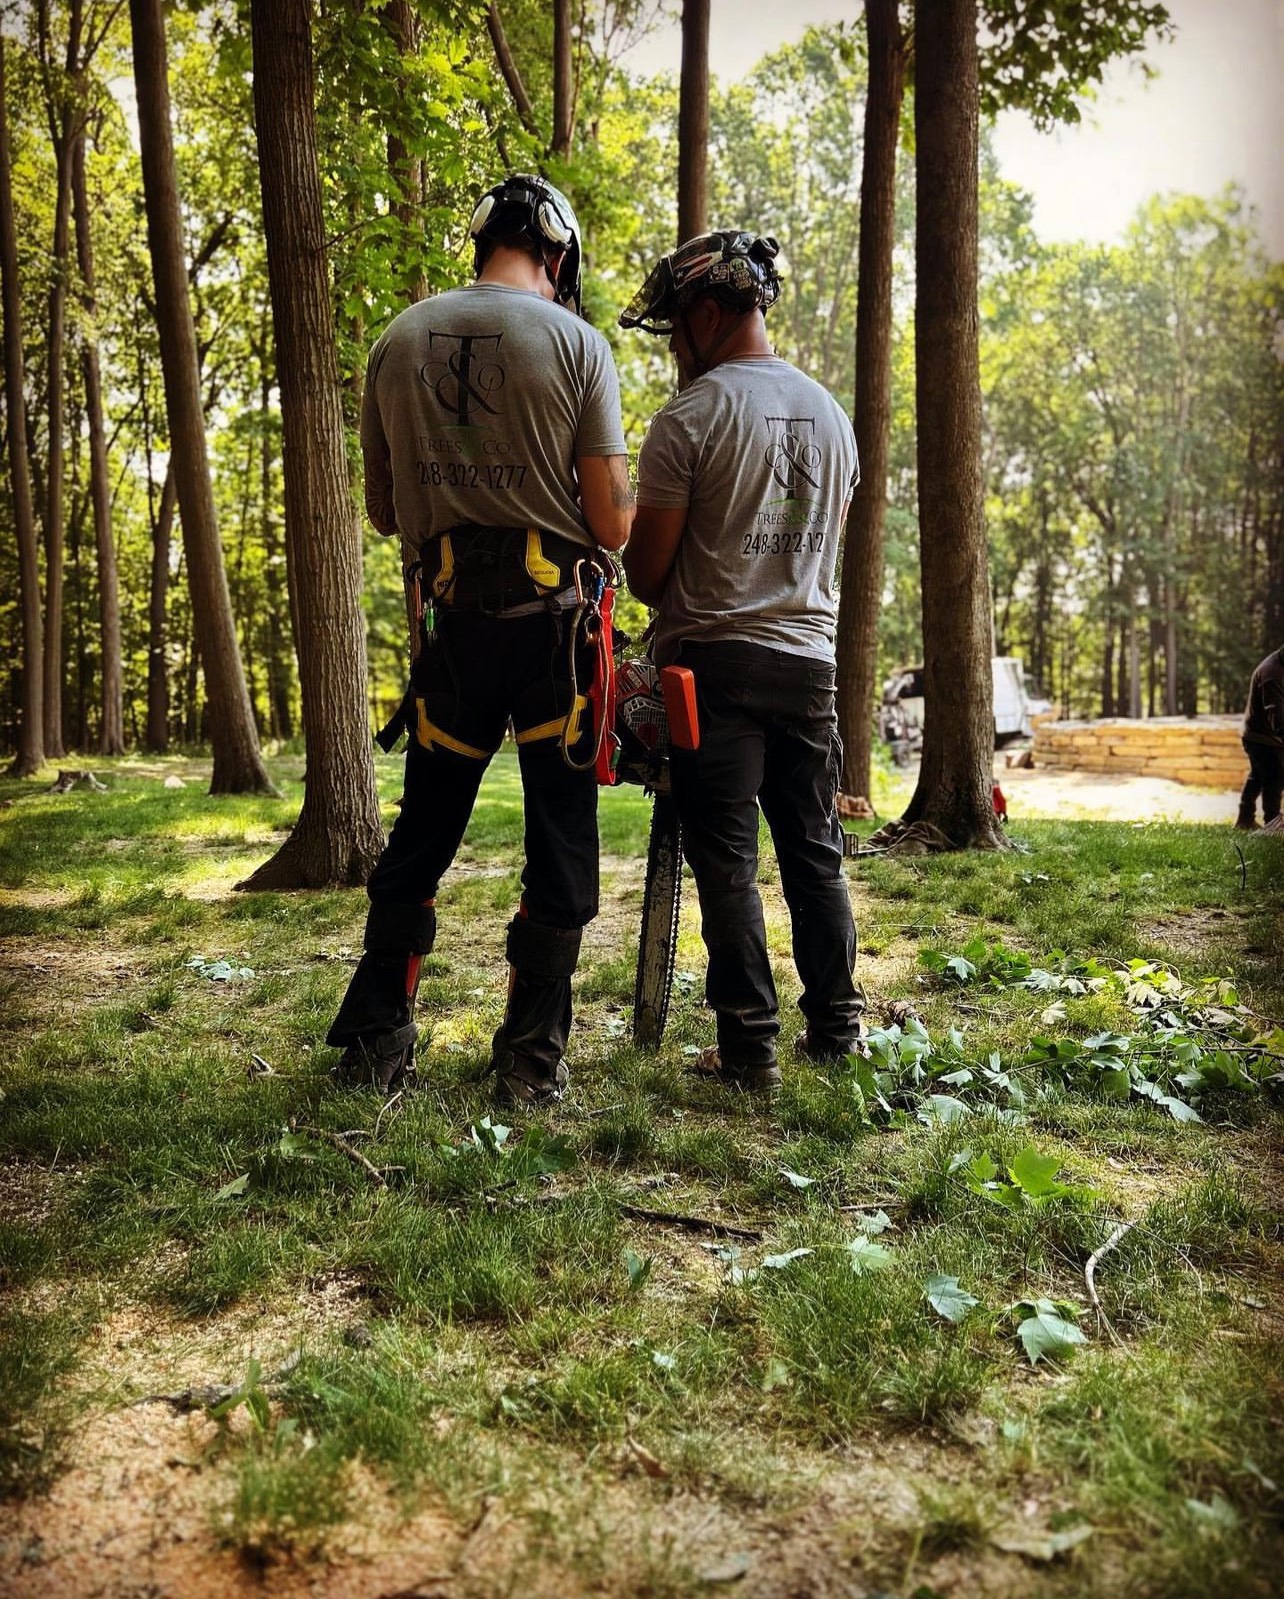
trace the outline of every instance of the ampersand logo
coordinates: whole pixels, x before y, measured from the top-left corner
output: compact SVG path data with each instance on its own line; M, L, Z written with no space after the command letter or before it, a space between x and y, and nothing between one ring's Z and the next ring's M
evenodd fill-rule
M822 450L812 441L815 425L815 418L783 417L766 417L765 421L772 435L772 442L765 453L766 463L789 499L801 498L804 492L804 484L819 492L821 487L817 474L822 460Z
M498 408L489 401L505 384L504 368L495 360L503 335L458 335L440 332L429 332L429 347L434 356L420 368L420 377L444 410L453 414L458 425L468 426L478 410L498 416Z

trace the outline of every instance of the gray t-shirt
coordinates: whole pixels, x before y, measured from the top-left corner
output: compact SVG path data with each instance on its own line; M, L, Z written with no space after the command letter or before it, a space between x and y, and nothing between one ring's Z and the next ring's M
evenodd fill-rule
M638 460L638 501L641 506L688 509L687 522L658 612L654 651L658 664L670 663L683 639L749 641L805 656L833 660L836 608L833 580L843 510L860 475L851 421L825 388L780 358L758 357L727 360L693 382L654 416Z
M367 513L381 533L402 532L415 546L460 523L540 528L592 547L595 543L581 512L575 456L625 455L617 374L606 339L574 313L532 292L497 284L474 284L421 301L399 314L376 342L369 357L361 420Z

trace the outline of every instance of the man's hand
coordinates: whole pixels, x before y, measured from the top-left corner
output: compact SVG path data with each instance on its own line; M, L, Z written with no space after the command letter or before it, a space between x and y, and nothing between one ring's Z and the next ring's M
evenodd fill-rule
M662 508L644 506L638 508L631 538L623 558L630 590L639 599L651 606L659 606L687 523L688 507Z
M623 548L629 538L634 515L635 501L629 480L627 455L576 457L576 467L580 485L581 505L588 528L601 547L613 551Z

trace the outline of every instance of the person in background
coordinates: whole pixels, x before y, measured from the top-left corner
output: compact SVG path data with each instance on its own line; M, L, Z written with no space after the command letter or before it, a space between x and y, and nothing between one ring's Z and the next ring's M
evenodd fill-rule
M1281 815L1281 794L1284 789L1284 647L1269 654L1251 673L1242 733L1243 746L1249 761L1250 773L1242 789L1236 826L1245 830L1255 829L1257 800L1261 799L1264 825L1269 825Z
M859 474L852 423L828 391L772 351L764 317L781 292L775 240L731 229L694 238L660 261L619 319L622 326L668 337L680 374L680 391L652 420L638 460L638 515L624 561L631 590L657 610L653 649L657 665L685 667L693 674L699 747L672 751L672 782L686 853L697 883L708 963L705 995L716 1014L717 1044L702 1052L696 1066L730 1088L768 1091L778 1085L778 1006L757 882L759 806L771 830L788 910L806 1028L796 1043L800 1054L819 1063L845 1056L859 1039L864 1001L853 981L855 929L843 867L843 834L834 809L842 757L835 712L835 559L847 507Z
M595 553L625 545L633 511L616 371L607 341L579 317L582 236L566 196L540 177L516 174L484 194L470 221L476 283L416 303L396 317L370 351L361 422L367 512L380 533L398 535L419 553L423 644L399 718L410 734L402 808L370 881L364 952L326 1040L344 1051L334 1071L340 1084L391 1091L413 1080L417 1029L412 1013L421 964L436 938L435 893L463 838L483 774L512 722L523 788L526 850L520 906L506 929L510 978L506 1014L491 1047L497 1100L506 1107L539 1105L560 1098L568 1078L563 1059L571 1024L571 983L584 928L598 907L597 785L588 694L596 657L582 633L583 595L600 589L605 563Z

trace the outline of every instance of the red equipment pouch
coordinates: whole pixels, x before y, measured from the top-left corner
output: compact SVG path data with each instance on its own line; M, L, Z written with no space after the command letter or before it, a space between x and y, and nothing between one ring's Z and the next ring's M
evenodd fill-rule
M613 786L618 782L617 767L620 749L620 740L615 730L616 698L613 628L614 589L609 586L604 587L599 606L598 658L593 682L588 697L592 713L592 725L601 732L595 763L595 773L599 786Z
M695 681L693 673L688 667L668 666L661 669L659 675L669 728L669 734L672 745L680 749L692 751L698 749L700 741Z

